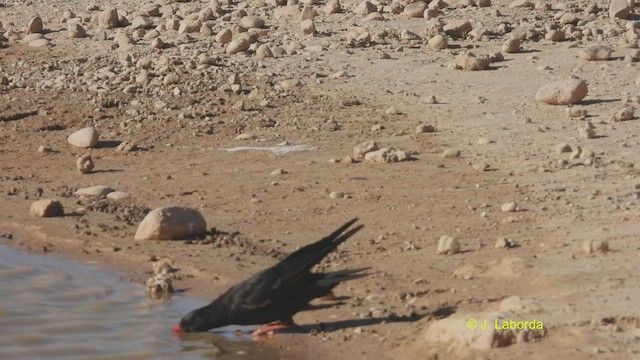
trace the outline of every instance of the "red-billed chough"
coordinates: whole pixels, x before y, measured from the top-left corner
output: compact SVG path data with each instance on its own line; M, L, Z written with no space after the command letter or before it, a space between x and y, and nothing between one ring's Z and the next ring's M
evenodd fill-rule
M244 281L232 287L207 306L192 311L183 317L179 325L174 327L174 332L201 332L228 325L243 325L266 324L253 333L259 335L285 328L293 324L292 316L306 308L311 300L328 295L335 286L344 281L365 276L358 273L368 268L353 269L326 273L311 273L311 269L340 244L360 230L364 226L360 225L348 230L358 219L353 219L342 226L333 233L317 242L303 247L289 255L279 263L256 274Z

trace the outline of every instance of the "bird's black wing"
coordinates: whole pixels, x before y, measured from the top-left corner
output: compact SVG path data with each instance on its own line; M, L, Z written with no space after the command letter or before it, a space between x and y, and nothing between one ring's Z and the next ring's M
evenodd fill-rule
M229 308L234 311L244 311L259 310L279 302L291 292L292 288L303 285L299 281L309 274L310 269L341 243L360 230L364 226L358 226L343 234L358 219L353 219L328 236L315 243L305 246L291 254L277 264L256 274L243 282L233 287L223 295Z

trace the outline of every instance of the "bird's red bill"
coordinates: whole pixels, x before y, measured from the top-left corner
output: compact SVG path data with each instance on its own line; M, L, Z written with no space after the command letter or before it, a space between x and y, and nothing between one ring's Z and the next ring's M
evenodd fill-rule
M179 334L183 332L183 331L180 326L181 325L177 325L173 327L172 330L175 334Z

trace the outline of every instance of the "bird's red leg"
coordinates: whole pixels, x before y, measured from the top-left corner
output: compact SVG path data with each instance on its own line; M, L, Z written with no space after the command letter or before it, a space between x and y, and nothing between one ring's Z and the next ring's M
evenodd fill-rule
M266 335L270 336L274 334L275 331L284 329L288 328L294 324L292 318L284 321L280 320L276 321L263 325L257 329L251 335L255 337Z

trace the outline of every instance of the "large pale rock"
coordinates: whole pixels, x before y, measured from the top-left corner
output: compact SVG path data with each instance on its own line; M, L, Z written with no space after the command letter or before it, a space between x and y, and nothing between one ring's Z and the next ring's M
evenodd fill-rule
M579 50L579 57L584 60L593 61L605 60L609 60L612 50L611 48L605 45L593 45Z
M612 19L620 18L621 19L625 19L629 17L631 9L630 3L626 0L611 0L609 7L609 17Z
M206 222L204 218L198 210L185 207L169 206L158 208L152 211L142 220L134 237L135 240L169 240L190 238L202 234L206 232Z
M36 217L58 217L64 215L64 210L62 205L59 201L48 199L42 199L32 203L29 210L29 215Z
M87 148L91 148L96 146L98 142L99 138L99 133L95 128L91 127L86 127L75 132L69 135L68 142L72 145L78 147Z
M580 101L587 95L588 89L587 84L584 80L578 79L569 79L567 80L551 83L540 87L536 93L535 97L537 101L555 105L566 105L578 103Z
M100 27L108 29L114 28L118 26L119 20L118 13L116 9L112 7L104 10L99 14L98 19L98 23Z

